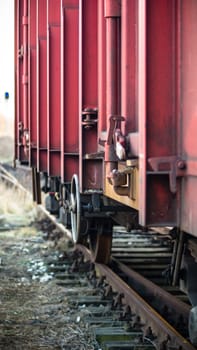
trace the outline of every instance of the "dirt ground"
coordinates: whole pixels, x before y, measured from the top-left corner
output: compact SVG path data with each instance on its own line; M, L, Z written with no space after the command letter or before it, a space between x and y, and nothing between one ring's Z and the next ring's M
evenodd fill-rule
M94 349L93 340L85 327L83 329L76 321L78 316L75 311L71 310L67 302L66 289L56 284L52 274L47 271L47 261L57 256L61 253L57 250L57 246L64 252L68 246L68 241L63 237L57 242L54 240L46 240L46 235L34 224L35 220L36 212L28 196L14 193L12 189L6 190L0 182L0 349L5 350L23 350L56 349L89 350Z

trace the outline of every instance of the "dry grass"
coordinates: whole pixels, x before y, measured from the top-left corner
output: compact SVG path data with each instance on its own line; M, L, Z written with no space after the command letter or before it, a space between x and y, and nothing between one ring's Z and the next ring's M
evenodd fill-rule
M89 336L85 326L81 327L76 321L78 313L78 310L71 310L67 302L66 289L56 285L54 279L50 279L42 284L42 277L48 274L44 260L52 254L56 254L53 244L49 241L40 242L42 238L33 227L28 229L32 231L32 235L21 235L19 228L13 235L13 231L7 232L7 235L0 235L1 255L0 278L0 349L15 349L19 350L34 349L66 349L89 350L94 349L93 343L93 339Z
M61 245L59 242L43 239L43 233L41 228L34 226L35 211L30 198L23 193L16 191L12 188L6 189L3 183L0 183L0 349L5 350L41 350L45 349L49 350L60 349L65 350L69 349L76 350L91 350L95 349L94 340L85 325L80 325L76 322L78 314L78 310L72 310L68 304L66 294L66 289L57 285L47 269L46 260L50 259L58 254L57 249L58 243L64 250L68 245L61 234ZM53 228L49 235L53 236Z

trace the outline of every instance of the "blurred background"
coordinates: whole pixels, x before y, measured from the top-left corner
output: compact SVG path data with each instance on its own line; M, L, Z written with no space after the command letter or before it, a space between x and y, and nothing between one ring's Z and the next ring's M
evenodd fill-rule
M14 0L0 0L0 67L0 162L9 162L13 160L14 156Z

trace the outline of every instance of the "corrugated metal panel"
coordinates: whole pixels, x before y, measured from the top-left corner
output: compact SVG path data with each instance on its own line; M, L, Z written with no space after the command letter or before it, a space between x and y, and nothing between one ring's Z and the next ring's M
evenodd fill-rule
M197 29L197 2L194 0L187 1L185 0L181 2L179 22L180 28L179 38L180 46L180 58L179 56L180 68L179 74L180 80L180 94L181 98L179 108L180 143L180 150L182 157L186 165L185 172L186 176L182 182L181 228L186 231L191 233L197 237L197 217L196 213L197 209L197 188L196 184L197 178L197 136L196 138L197 122L197 53L196 37Z
M139 220L142 225L174 225L181 224L182 228L195 234L196 217L195 212L197 206L195 189L196 165L196 86L196 65L197 53L195 37L197 20L195 0L182 1L108 0L99 1L95 0L16 0L15 14L16 72L16 157L22 162L30 161L30 165L53 176L61 177L61 182L69 182L74 173L79 174L81 191L104 189L106 195L139 210ZM128 176L129 191L118 195L108 179L109 173L114 169L128 170L132 160L136 161L135 172L136 182ZM119 161L115 149L117 128L120 130L127 143L126 158L129 162ZM130 194L135 191L135 200Z
M61 35L61 151L61 175L62 181L66 182L70 181L74 173L79 173L79 87L79 13L79 1L62 0Z
M97 123L98 95L98 63L97 59L98 55L97 26L97 0L84 0L80 2L80 49L79 53L80 57L79 66L79 107L80 147L79 151L80 157L79 162L79 175L81 191L88 189L100 189L102 186L102 162L95 154L97 151Z
M36 114L37 114L37 109L36 76L37 63L36 44L37 40L36 35L36 2L29 1L28 15L28 19L31 18L31 20L28 20L29 31L28 38L28 102L29 100L28 107L28 117L29 133L30 141L29 139L30 151L30 166L37 168L37 130L38 130Z
M61 63L60 46L60 32L61 34L60 25L60 0L48 0L47 3L47 80L46 84L47 94L47 137L48 144L47 148L48 152L48 163L47 165L48 171L47 171L50 176L60 176L60 153L61 149L60 134L60 127L61 95L60 91L61 83L61 68L60 61Z
M38 150L37 159L37 165L38 171L47 172L47 9L47 0L37 0L37 17L36 15L37 23L37 70L36 74L37 82L37 140L37 152Z

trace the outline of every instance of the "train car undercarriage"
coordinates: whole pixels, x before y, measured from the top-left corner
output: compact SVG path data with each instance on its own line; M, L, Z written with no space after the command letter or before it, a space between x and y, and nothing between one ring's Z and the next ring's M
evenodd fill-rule
M58 178L49 180L46 175L43 177L42 188L47 194L45 201L47 209L59 219L67 228L71 230L72 237L74 244L81 244L89 248L93 256L95 261L104 264L109 264L110 258L113 235L113 227L119 225L127 227L128 232L133 229L139 229L145 232L151 228L138 226L138 212L106 197L101 193L90 191L86 193L80 194L78 177L75 173L70 184L61 184ZM189 323L190 338L196 343L197 298L197 283L196 279L197 259L197 240L188 233L182 232L177 228L168 228L169 234L173 243L173 252L171 262L167 271L169 284L173 286L179 286L182 291L187 294L192 306ZM41 198L41 195L35 192L36 185L34 187L34 198ZM38 173L35 179L35 171L33 171L34 184L39 177ZM37 192L41 189L39 184ZM152 228L154 233L156 228Z

